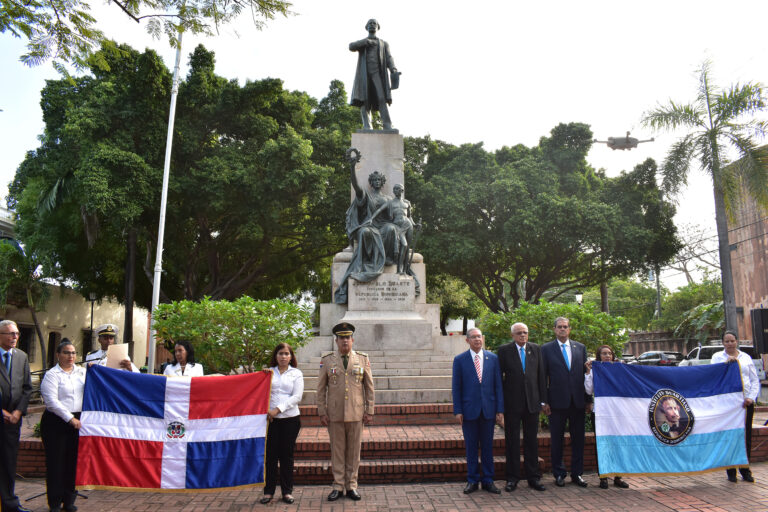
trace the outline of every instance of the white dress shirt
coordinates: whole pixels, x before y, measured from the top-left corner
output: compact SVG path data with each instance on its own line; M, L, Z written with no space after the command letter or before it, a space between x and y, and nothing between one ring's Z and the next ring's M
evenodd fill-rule
M473 365L475 364L475 359L476 355L479 355L479 361L480 375L483 375L484 357L484 353L482 348L479 352L475 352L470 348L469 350Z
M275 418L286 418L298 416L300 413L298 405L302 398L304 386L303 374L299 369L291 366L282 374L278 371L278 366L271 368L272 372L272 376L270 402L270 409L277 407L281 411Z
M83 394L86 375L86 369L75 365L70 373L64 371L59 364L46 372L40 387L41 394L48 410L55 414L68 423L74 417L72 413L82 411Z
M741 376L743 384L744 399L749 398L756 401L760 391L760 382L758 378L756 368L752 359L748 354L739 350L737 358L740 368ZM711 360L711 364L727 362L729 357L724 350L714 354Z
M164 375L169 376L189 376L193 377L204 376L204 371L203 366L199 363L187 363L183 371L180 364L176 362L176 364L166 366L164 371Z

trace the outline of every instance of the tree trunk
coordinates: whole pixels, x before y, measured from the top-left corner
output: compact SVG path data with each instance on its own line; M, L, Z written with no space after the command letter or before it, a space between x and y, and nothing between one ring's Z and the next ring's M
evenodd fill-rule
M445 336L446 335L447 335L446 327L447 319L447 314L441 312L440 317L440 324L441 334Z
M45 343L36 313L36 310L34 302L32 298L31 289L26 289L27 297L27 302L33 321L41 352L41 369L46 371L47 365L47 353Z
M601 306L601 311L605 313L609 313L608 290L606 281L600 284Z
M129 343L133 341L133 309L135 290L135 267L136 249L137 233L135 227L128 230L126 246L125 281L125 319L123 333L123 343Z
M735 292L734 283L732 275L730 249L727 220L725 208L724 195L720 183L719 174L714 178L715 216L717 229L721 276L725 315L726 329L738 332L738 322L735 301Z
M468 317L466 316L463 317L462 330L462 334L465 335L467 334L468 322Z

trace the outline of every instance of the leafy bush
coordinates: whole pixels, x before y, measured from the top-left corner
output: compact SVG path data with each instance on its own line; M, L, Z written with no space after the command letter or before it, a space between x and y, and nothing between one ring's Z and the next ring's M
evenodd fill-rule
M675 336L683 337L687 340L694 337L698 339L699 343L703 343L709 337L716 336L719 332L725 328L725 320L723 302L722 301L709 304L703 304L695 307L683 314L682 320L677 326L674 332Z
M155 325L158 343L164 343L167 349L172 350L175 340L188 339L194 347L196 360L204 365L207 373L255 372L268 363L274 347L281 342L289 343L295 349L304 344L309 337L311 312L294 303L282 300L257 301L250 297L244 296L234 301L213 301L206 297L200 302L186 300L157 305Z
M621 353L624 345L628 340L624 319L600 312L594 304L560 304L543 301L538 304L521 303L518 308L510 312L486 315L480 322L479 326L485 335L488 349L493 350L511 339L510 326L517 322L524 322L529 328L529 341L540 345L554 339L554 320L558 317L567 317L570 321L572 338L586 345L591 355L602 344L610 345L618 357Z

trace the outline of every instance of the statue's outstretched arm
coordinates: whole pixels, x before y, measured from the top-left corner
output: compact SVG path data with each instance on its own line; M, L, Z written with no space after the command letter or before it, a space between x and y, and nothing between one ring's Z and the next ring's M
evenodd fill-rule
M362 198L363 194L363 190L359 185L357 179L355 170L356 164L361 160L361 155L359 151L355 148L349 148L346 153L346 158L350 165L350 181L358 199Z

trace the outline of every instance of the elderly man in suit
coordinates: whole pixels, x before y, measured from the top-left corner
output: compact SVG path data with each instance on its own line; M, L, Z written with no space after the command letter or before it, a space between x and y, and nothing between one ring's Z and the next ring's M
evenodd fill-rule
M560 487L564 486L566 471L563 459L564 433L566 421L569 425L572 452L571 463L571 481L581 487L588 487L582 476L585 430L584 426L586 409L591 407L591 397L585 393L584 378L586 371L587 353L584 345L570 339L570 326L569 319L559 316L554 323L556 339L543 345L541 350L544 361L544 370L547 389L547 396L544 412L550 417L551 447L551 462L556 485Z
M32 389L30 372L27 355L16 347L20 334L18 327L14 321L4 320L0 322L0 389L3 420L0 441L0 507L3 512L29 511L20 505L19 498L15 494L15 477L22 417L26 412Z
M468 330L466 339L470 349L454 357L452 378L453 412L462 427L465 443L467 463L467 483L463 492L468 494L478 490L478 483L482 482L482 489L500 495L500 491L494 484L493 439L495 421L503 426L504 420L504 405L499 364L496 355L483 349L484 337L478 328ZM478 468L478 445L480 446L482 463L482 478Z
M511 328L513 341L498 348L498 356L502 377L504 400L504 414L506 459L506 491L511 492L515 490L520 479L520 426L522 421L523 429L524 457L525 472L529 487L543 492L545 488L540 481L541 475L538 465L538 429L539 415L546 395L543 361L539 345L528 342L528 326L523 323L515 323Z
M331 449L333 481L333 489L327 497L328 501L337 501L345 492L348 498L358 502L361 498L358 488L358 470L360 461L362 430L364 424L369 425L373 422L374 408L374 388L369 359L366 353L353 351L355 326L346 322L342 322L333 327L332 331L336 338L337 351L323 356L318 376L317 399L317 410L322 424L328 427Z

